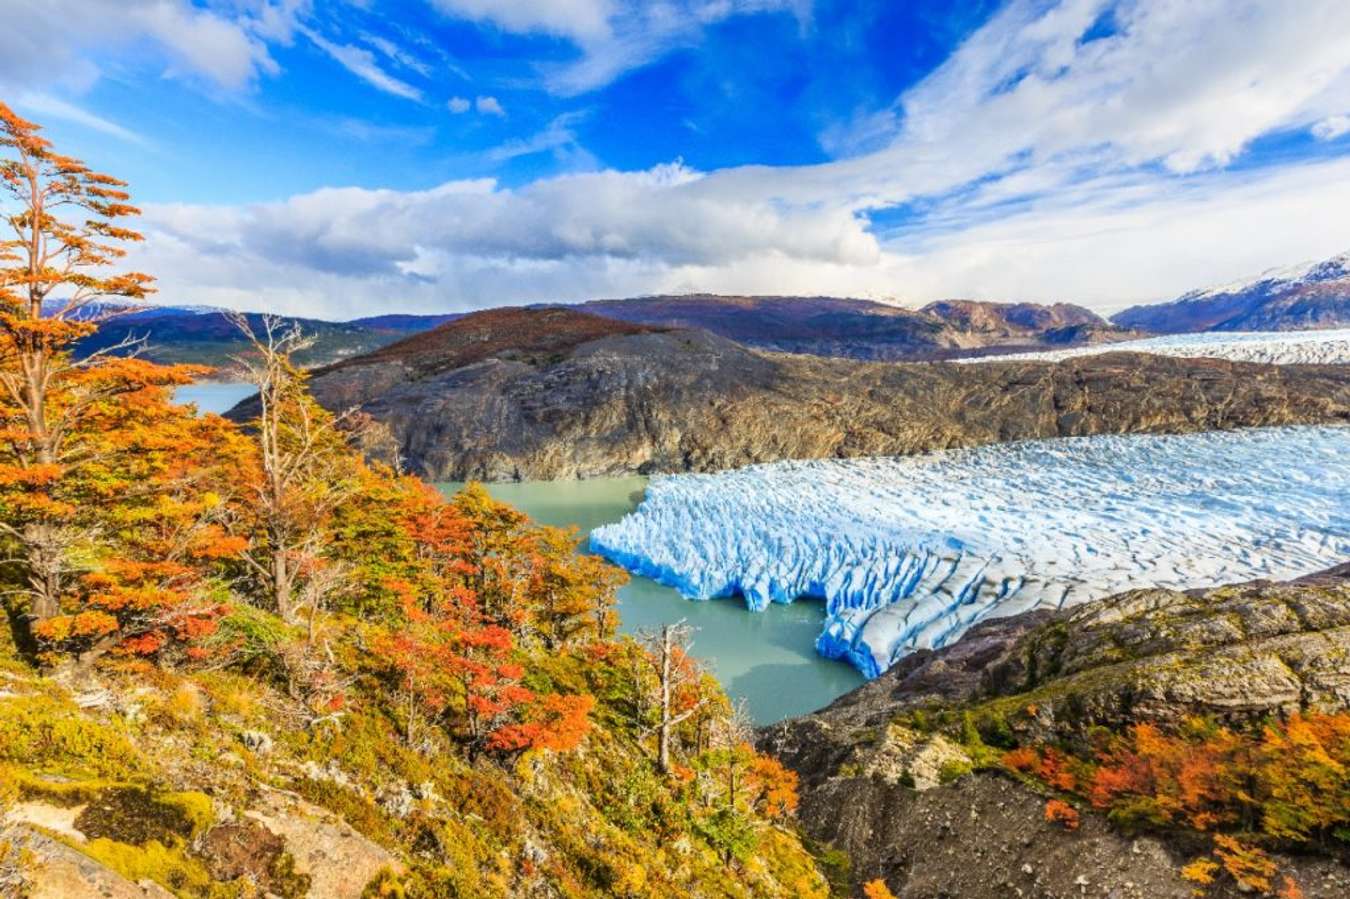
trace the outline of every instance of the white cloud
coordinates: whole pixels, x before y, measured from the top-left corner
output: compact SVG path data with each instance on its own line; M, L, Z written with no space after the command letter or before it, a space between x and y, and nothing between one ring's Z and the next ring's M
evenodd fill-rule
M811 0L604 0L429 0L433 6L450 16L486 23L513 33L542 33L568 40L581 51L579 60L547 69L547 86L559 94L574 95L603 86L626 71L646 64L679 47L695 43L704 27L734 16L762 12L790 12L804 22L810 18Z
M583 41L607 35L609 31L609 19L616 12L617 4L614 0L431 0L432 5L446 14L475 21L489 23L508 31L517 33L540 32L563 36Z
M421 101L423 96L421 90L389 74L382 69L371 51L357 46L338 44L328 40L311 29L302 27L300 31L317 47L354 75L381 91L410 100Z
M584 153L587 161L593 162L593 157L581 149L578 138L573 126L585 117L584 112L571 112L556 117L542 130L528 137L513 139L487 151L485 155L489 161L498 162L548 152L558 153L564 151Z
M1350 132L1350 115L1335 115L1317 122L1312 128L1313 135L1320 140L1332 140Z
M433 71L431 66L411 53L386 38L368 33L362 33L361 40L375 49L392 62L425 78L431 77Z
M309 0L242 0L229 6L198 7L187 0L40 0L5 9L4 27L0 29L0 86L50 88L54 83L83 88L98 78L98 57L132 50L140 41L149 41L168 67L167 74L200 79L211 85L235 91L278 69L267 48L268 41L285 41L295 17L307 7Z
M163 207L150 211L149 269L165 275L165 297L335 315L388 301L421 309L672 290L861 294L922 301L955 294L998 299L1078 300L1103 308L1175 295L1200 285L1350 248L1343 215L1350 198L1350 157L1298 164L1278 159L1230 167L1259 136L1303 131L1329 136L1350 106L1350 5L1338 0L1189 0L1065 0L1052 4L1029 0L1008 5L892 107L867 115L862 147L839 134L836 146L856 151L830 163L790 168L752 166L701 173L677 163L644 172L601 171L550 178L514 189L487 182L453 182L424 192L325 190L272 204L233 208ZM494 150L509 157L566 145L571 127L564 119L538 135ZM1116 33L1086 43L1082 36L1111 7Z
M141 135L111 121L96 115L76 105L45 93L28 92L20 96L15 104L18 108L45 118L58 119L72 122L101 133L132 143L143 146L149 146L149 142Z
M433 74L430 66L389 39L363 32L365 47L335 42L304 24L311 11L312 0L230 0L199 5L189 0L41 0L5 10L4 27L0 29L0 89L36 91L49 94L54 85L78 93L87 89L100 78L99 64L135 59L138 64L164 65L164 75L192 80L210 88L235 92L248 89L262 77L281 72L268 47L292 42L297 31L358 78L389 94L421 101L422 90L381 68L380 59L422 78Z
M226 88L240 89L260 74L275 74L278 70L265 45L252 31L246 20L232 20L184 3L162 2L147 3L132 13L169 53L176 63Z
M495 96L481 95L472 100L459 96L451 97L447 102L447 107L451 113L458 115L474 110L480 115L487 115L504 118L507 114L505 108Z

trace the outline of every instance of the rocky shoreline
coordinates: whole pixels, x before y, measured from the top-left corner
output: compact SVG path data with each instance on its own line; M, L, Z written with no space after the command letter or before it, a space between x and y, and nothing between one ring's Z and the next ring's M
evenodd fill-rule
M1350 565L1288 583L1259 582L1190 592L1135 590L1068 612L1040 611L984 622L950 648L915 653L883 675L818 712L759 730L757 743L799 773L802 792L800 819L808 836L851 857L854 884L881 876L897 897L959 896L968 899L1020 896L1190 897L1194 888L1177 871L1204 848L1201 836L1178 829L1131 834L1088 809L1071 832L1045 819L1046 793L995 769L969 773L973 760L958 731L917 727L925 718L995 711L1006 718L1017 742L1051 741L1068 747L1088 740L1096 727L1120 734L1140 721L1167 727L1199 714L1239 729L1298 712L1344 713L1350 703ZM1340 897L1350 890L1350 871L1345 848L1319 854L1278 856L1280 869L1292 872L1306 897ZM1240 895L1229 882L1209 887L1208 897Z

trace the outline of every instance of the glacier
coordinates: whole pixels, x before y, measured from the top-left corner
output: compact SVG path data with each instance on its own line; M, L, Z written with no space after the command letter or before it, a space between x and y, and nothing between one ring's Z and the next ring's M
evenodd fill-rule
M657 476L634 512L591 533L590 549L623 567L674 587L691 600L740 595L754 612L804 596L824 599L826 619L815 648L826 657L846 660L874 678L911 650L945 646L985 617L1010 615L1040 607L1065 607L1137 587L1193 588L1260 578L1282 579L1305 574L1350 559L1350 426L1272 428L1173 436L1098 436L1022 442L901 457L769 463L720 473Z
M1136 352L1187 358L1218 358L1234 361L1279 364L1350 364L1350 328L1314 331L1276 332L1213 332L1172 335L1056 350L965 358L953 360L964 365L1006 361L1054 361L1113 352Z

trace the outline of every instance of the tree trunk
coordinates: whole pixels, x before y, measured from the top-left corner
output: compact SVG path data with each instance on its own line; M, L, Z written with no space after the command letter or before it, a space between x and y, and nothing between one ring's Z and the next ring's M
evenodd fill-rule
M293 588L291 574L283 551L274 550L271 565L272 570L271 575L273 592L278 614L287 624L294 623L295 611L293 601Z
M28 569L28 580L33 592L30 614L37 620L46 620L62 613L60 604L62 589L61 566L61 552L54 526L49 523L39 522L28 525L24 530L24 540Z
M670 711L671 689L670 679L671 673L671 630L668 625L662 627L661 638L661 665L660 682L661 698L658 767L662 773L669 773L670 767L669 759L670 751Z
M28 581L34 593L30 613L37 621L60 615L63 552L59 542L58 525L49 519L40 519L24 527L23 542L28 568ZM45 382L48 365L45 352L40 348L32 348L22 356L22 368L25 381L24 395L29 435L28 439L33 461L40 465L56 464L56 448L46 420Z

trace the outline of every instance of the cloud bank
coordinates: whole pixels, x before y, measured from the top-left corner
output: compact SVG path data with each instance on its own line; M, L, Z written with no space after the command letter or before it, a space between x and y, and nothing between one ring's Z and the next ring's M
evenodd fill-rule
M929 75L882 108L867 110L820 136L834 159L818 165L696 171L677 159L643 171L608 170L588 156L585 171L509 187L491 179L452 181L418 192L333 187L262 204L230 206L155 205L146 209L147 242L135 261L161 276L162 299L337 316L387 309L433 310L665 291L850 294L917 303L946 296L1079 301L1103 310L1350 248L1350 5L1340 0L1010 0ZM99 77L86 46L157 47L168 75L236 91L277 72L269 47L300 40L399 101L435 104L445 112L503 118L509 110L489 93L438 97L422 62L387 40L359 34L338 39L314 26L308 0L250 0L200 7L182 0L47 0L0 32L0 85L18 90L35 113L70 119L127 141L141 137L42 91L33 72L58 70L69 84ZM699 38L707 26L739 14L793 14L809 28L810 5L792 0L425 0L444 15L517 34L544 35L573 48L574 56L542 70L543 87L562 94L582 93ZM493 164L542 153L581 154L574 114L563 114L533 135L518 136L483 154Z
M438 309L666 291L852 294L919 302L945 296L1079 301L1103 309L1170 296L1202 284L1350 247L1344 212L1350 199L1350 159L1337 152L1245 166L1253 143L1276 135L1336 150L1350 106L1350 6L1336 0L1281 2L1029 1L1011 3L960 45L945 63L894 102L833 136L840 156L832 162L799 168L745 167L698 173L677 161L645 171L603 171L554 177L511 189L490 180L456 181L423 191L328 189L274 203L237 207L159 206L147 211L152 238L144 262L163 275L164 298L340 316L382 308ZM571 15L555 16L560 4L479 4L474 0L438 0L448 10L490 19L505 28L559 31L584 44L619 35L614 5L604 0L577 0Z

